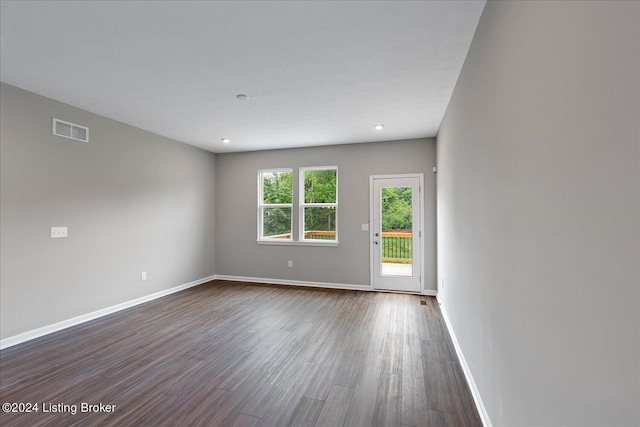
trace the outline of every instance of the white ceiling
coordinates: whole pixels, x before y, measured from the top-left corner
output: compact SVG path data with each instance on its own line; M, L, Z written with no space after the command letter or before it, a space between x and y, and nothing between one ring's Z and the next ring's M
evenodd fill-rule
M255 2L183 1L2 1L0 5L0 81L214 152L242 151L429 137L436 134L469 47L485 1L261 1ZM241 93L251 96L247 102L235 99ZM386 125L382 132L372 128L377 122ZM229 145L220 143L223 136L233 140Z

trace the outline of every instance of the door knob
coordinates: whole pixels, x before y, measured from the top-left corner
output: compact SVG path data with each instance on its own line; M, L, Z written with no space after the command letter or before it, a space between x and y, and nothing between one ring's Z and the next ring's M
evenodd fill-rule
M378 242L378 241L374 241L374 242L377 246Z
M379 233L376 232L375 235L377 238L379 235Z

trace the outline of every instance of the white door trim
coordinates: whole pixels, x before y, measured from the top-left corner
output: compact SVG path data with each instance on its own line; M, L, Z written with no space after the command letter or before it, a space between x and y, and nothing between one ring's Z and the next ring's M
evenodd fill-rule
M419 259L413 262L419 262L420 268L420 294L426 295L425 286L425 281L426 273L424 268L425 264L424 259L425 255L424 244L425 238L424 219L425 215L424 204L424 173L406 173L403 174L370 175L370 190L369 239L370 261L370 286L371 290L376 290L374 286L374 275L375 277L374 266L375 261L374 246L373 241L374 237L373 222L375 211L374 180L387 178L391 179L414 178L419 178L419 212L420 210L419 221L420 229L422 232L422 236L420 236L420 243L421 247Z

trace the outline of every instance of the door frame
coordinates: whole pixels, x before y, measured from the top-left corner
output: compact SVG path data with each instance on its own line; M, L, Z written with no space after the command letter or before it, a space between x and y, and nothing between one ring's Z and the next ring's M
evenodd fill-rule
M421 233L420 240L420 255L419 260L413 260L414 264L417 261L420 267L420 277L419 281L420 287L420 294L425 296L425 272L424 268L425 264L424 260L425 254L425 232L424 225L425 221L424 198L424 173L405 173L401 174L370 175L369 180L369 196L370 202L369 225L370 278L370 289L374 291L395 292L402 292L400 291L395 291L377 290L374 286L374 278L375 274L374 265L375 252L373 222L375 213L374 180L378 179L419 178L418 204L419 215L419 225Z

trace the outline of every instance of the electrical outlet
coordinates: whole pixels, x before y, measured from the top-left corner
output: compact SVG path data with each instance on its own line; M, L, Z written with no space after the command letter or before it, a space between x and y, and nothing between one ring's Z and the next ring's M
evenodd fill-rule
M64 238L68 237L68 231L67 227L51 227L50 230L50 237L53 238Z
M288 263L288 267L291 268L293 267L293 263L292 260L289 260Z
M147 279L147 273L145 272L141 272L141 281L146 281Z

